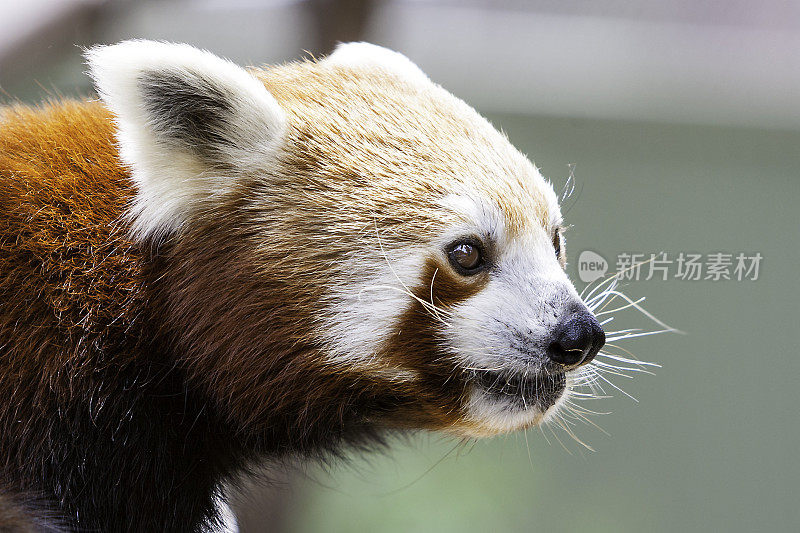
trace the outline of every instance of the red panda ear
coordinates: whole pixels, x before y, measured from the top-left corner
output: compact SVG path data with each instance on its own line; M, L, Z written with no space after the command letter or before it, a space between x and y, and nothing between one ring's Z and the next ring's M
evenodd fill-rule
M322 61L329 66L358 69L363 68L373 70L380 70L386 73L392 74L411 82L424 82L431 83L426 74L414 63L402 54L380 46L364 42L340 43L333 53Z
M138 189L132 212L134 234L141 238L155 238L178 229L190 220L191 214L216 193L226 191L238 175L262 172L272 166L285 129L285 113L260 81L241 67L205 51L181 44L135 40L93 48L85 54L98 93L116 117L118 141L122 160L129 166Z

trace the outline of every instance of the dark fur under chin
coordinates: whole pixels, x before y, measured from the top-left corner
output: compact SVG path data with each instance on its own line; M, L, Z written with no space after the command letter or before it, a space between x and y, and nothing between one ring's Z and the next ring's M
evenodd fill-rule
M5 485L2 490L22 490L47 495L70 531L203 531L216 520L215 498L222 483L245 471L248 465L265 460L298 456L322 460L334 457L345 445L366 449L381 445L381 434L373 427L355 420L345 424L332 420L293 434L285 434L286 421L276 419L273 433L249 434L231 427L209 402L189 386L179 369L153 365L127 369L115 378L122 386L104 398L99 391L68 408L26 421L23 432L6 441L17 443L13 455L22 464L8 465L0 473ZM103 402L99 409L86 408L94 402Z
M235 413L219 375L211 376L193 368L175 341L175 330L185 330L191 323L168 322L164 305L181 286L164 275L169 260L178 260L165 245L159 248L131 243L120 217L132 194L130 177L118 162L108 112L96 104L65 103L37 110L24 108L9 112L0 133L0 494L31 495L69 531L202 531L216 520L215 499L222 483L256 461L294 456L325 458L347 446L370 447L381 441L378 428L367 422L402 403L397 397L372 395L367 387L359 397L346 392L354 383L332 380L335 387L308 397L291 382L282 383L281 402L263 400L256 417L251 410ZM266 372L275 353L263 347L250 364L262 368L261 378L277 385L285 374ZM318 390L319 375L296 374ZM62 146L64 150L43 150L41 146ZM212 352L205 362L219 361Z
M106 335L87 335L77 340L75 347L83 359L95 361L94 369L64 367L73 394L68 401L40 388L37 370L25 375L15 391L14 402L35 406L35 414L17 423L0 413L2 464L0 468L1 490L22 491L43 494L68 531L199 531L211 529L218 519L216 501L223 484L246 471L248 465L296 457L313 460L326 460L353 446L365 450L381 445L381 431L367 420L378 413L394 409L400 400L391 397L349 396L343 392L323 402L298 403L314 415L286 408L262 410L258 417L244 425L207 393L207 383L197 382L184 368L172 342L164 339L162 332L140 327L111 329ZM158 309L146 309L145 314L158 315ZM157 306L157 296L144 299ZM159 286L153 278L147 287Z

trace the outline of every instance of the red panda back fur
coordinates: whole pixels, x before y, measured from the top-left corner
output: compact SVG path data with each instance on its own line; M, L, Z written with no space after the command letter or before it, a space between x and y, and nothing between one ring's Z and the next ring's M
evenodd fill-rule
M68 517L75 517L73 527L107 531L124 529L136 523L143 530L158 530L175 506L168 503L182 489L178 479L158 479L171 460L180 462L185 453L169 434L180 430L181 419L170 430L147 431L147 425L158 426L162 415L158 403L169 409L181 393L168 353L158 353L157 332L148 332L144 320L149 298L144 283L147 273L142 259L147 251L130 242L120 216L131 196L130 178L117 159L109 113L100 103L60 102L37 109L16 107L5 110L0 131L0 333L3 343L0 347L0 476L5 490L44 495ZM176 518L175 527L190 530L211 514L210 503L194 502L196 508ZM162 455L167 448L175 453L170 457ZM210 430L199 417L197 424ZM184 483L193 483L191 474Z

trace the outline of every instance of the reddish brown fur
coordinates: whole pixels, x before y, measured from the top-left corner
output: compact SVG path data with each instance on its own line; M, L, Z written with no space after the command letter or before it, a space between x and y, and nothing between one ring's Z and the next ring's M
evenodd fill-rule
M371 426L440 427L453 424L458 397L457 381L437 392L422 386L403 387L326 363L320 342L313 333L316 319L313 312L323 290L309 262L281 263L275 249L263 246L273 225L254 226L249 216L263 216L263 184L245 183L176 240L157 247L134 244L127 236L128 224L122 215L133 194L129 173L118 163L109 113L100 103L61 102L36 109L17 107L5 111L0 136L0 353L0 429L0 472L48 472L36 454L48 454L50 444L34 428L69 410L78 410L115 435L114 424L128 423L108 407L141 379L120 376L156 373L154 382L172 379L157 375L175 365L187 372L193 388L213 401L206 410L220 414L236 433L226 437L262 454L305 453L334 446L357 428L369 433ZM440 383L447 378L444 367L424 363L425 352L406 354L399 344L391 355L407 367L417 367ZM86 491L93 480L71 469L67 486L49 498L71 498L69 490ZM47 491L47 480L17 477L12 487ZM446 300L456 287L440 273L436 298ZM324 263L326 251L319 247L311 256ZM131 492L149 490L146 482L124 489ZM124 473L110 468L103 475L123 479ZM102 451L113 456L114 444L108 441ZM119 509L119 523L132 520ZM98 450L76 450L79 457ZM80 439L93 438L83 429ZM95 528L102 522L84 522Z
M101 337L109 327L130 329L146 310L142 250L127 239L125 221L120 217L132 194L129 175L117 159L110 116L101 104L66 102L35 110L19 107L7 111L0 141L0 252L0 286L7 297L0 316L0 331L7 342L0 385L12 386L14 375L36 372L40 386L30 394L42 402L55 392L59 400L69 402L83 373L91 373L109 362L83 359L85 352L70 346L69 339L82 340L87 332ZM191 372L244 428L260 424L284 409L314 417L320 414L312 405L332 397L330 387L350 387L353 376L342 377L342 383L305 380L325 366L312 335L314 305L323 290L309 272L271 269L275 257L254 257L253 244L230 237L251 223L234 215L234 204L248 216L247 198L253 192L246 189L219 209L225 213L206 218L214 223L192 227L175 247L161 253L160 262L172 262L161 281L171 290L163 303L165 327L183 349ZM435 286L438 293L457 293L462 282L446 275L441 267ZM284 387L274 388L274 381L295 383L291 396ZM298 418L295 423L301 428L309 422ZM370 384L360 384L368 394Z
M547 205L532 179L532 166L467 105L434 88L420 91L389 76L338 69L319 73L311 62L256 73L288 115L284 142L271 175L239 175L229 189L204 206L177 236L158 243L131 241L125 210L135 195L130 174L119 162L110 112L100 103L60 102L37 109L14 107L0 114L0 436L0 474L12 473L14 490L40 490L73 515L91 515L79 526L113 530L131 522L139 501L164 501L164 515L196 485L198 501L187 503L187 530L209 517L213 487L253 458L332 451L343 442L358 442L383 428L459 429L467 382L438 340L442 330L426 308L414 301L376 354L384 367L413 371L420 379L397 381L330 359L320 310L331 279L348 281L347 260L357 253L413 246L430 250L431 239L450 223L437 200L465 183L487 198L497 198L511 236L529 224L546 225ZM467 279L456 275L441 256L429 256L413 293L445 310L477 293L487 284L486 274ZM126 491L106 498L103 491L117 483ZM114 527L97 517L119 510ZM62 473L53 446L66 457ZM95 448L72 450L72 440ZM120 446L144 449L120 455ZM153 432L139 437L153 417ZM174 477L158 477L174 466ZM460 148L486 145L482 152ZM165 493L147 493L154 484Z
M0 387L13 386L14 376L35 371L39 376L40 388L29 395L39 403L53 393L59 400L70 401L77 376L92 372L106 363L82 358L85 353L69 342L83 338L85 332L101 337L111 325L130 328L137 315L130 311L141 305L141 258L117 221L132 193L127 172L118 163L112 143L113 134L108 113L102 105L65 102L37 110L21 107L7 109L0 131L0 290L4 298L0 312L0 336L4 341Z

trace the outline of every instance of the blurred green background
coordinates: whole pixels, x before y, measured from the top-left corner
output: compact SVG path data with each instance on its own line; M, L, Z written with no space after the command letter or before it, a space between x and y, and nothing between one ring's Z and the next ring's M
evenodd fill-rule
M437 80L481 110L561 188L573 164L577 190L565 204L570 272L580 291L576 262L581 250L595 250L613 264L618 253L761 253L763 260L757 281L629 281L624 290L634 298L646 296L646 308L687 335L665 334L620 343L642 359L663 365L654 374L612 379L639 403L606 386L611 398L587 402L587 408L612 413L591 418L609 434L583 423L573 431L595 451L588 451L556 426L463 445L440 435L421 434L394 445L388 454L376 454L324 469L308 465L239 504L242 531L322 532L645 531L800 531L797 389L800 361L797 354L800 246L800 106L796 105L800 88L800 10L794 2L677 2L668 7L659 2L597 4L590 2L437 2L420 0L403 2L217 2L213 1L125 2L31 2L27 14L18 6L0 6L0 20L21 35L0 41L0 87L11 97L32 103L52 93L91 94L76 46L136 36L194 42L244 63L274 62L328 50L334 40L366 39L402 50ZM612 329L641 326L641 318L632 313L617 318Z

